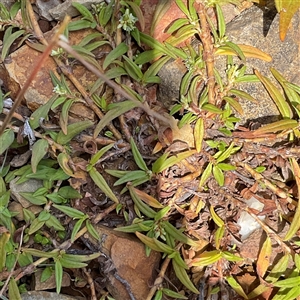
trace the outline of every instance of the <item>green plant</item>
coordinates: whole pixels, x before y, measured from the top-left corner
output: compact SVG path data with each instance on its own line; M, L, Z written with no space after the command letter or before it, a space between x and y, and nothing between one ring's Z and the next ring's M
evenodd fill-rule
M26 126L26 130L9 123L10 117L2 124L0 140L0 154L4 157L0 172L0 224L3 229L0 235L0 271L3 288L1 298L8 285L8 296L12 299L20 299L20 290L25 290L18 281L26 273L12 273L19 267L31 272L37 267L44 267L42 281L55 274L57 293L61 288L63 269L86 268L87 262L98 257L100 253L81 255L70 254L76 240L86 232L99 241L99 237L94 225L102 219L102 214L95 216L92 210L84 211L78 204L83 196L82 186L90 179L110 201L108 210L123 211L127 226L120 226L115 230L133 233L144 243L148 254L151 250L162 252L163 265L148 298L161 299L166 296L178 299L188 299L181 292L168 289L164 280L167 267L171 263L177 277L185 287L186 294L198 293L199 277L203 269L207 269L216 285L207 289L208 296L230 286L241 298L250 299L273 292L273 299L295 299L299 294L299 244L296 233L299 228L299 207L296 194L287 186L281 187L270 174L284 165L273 161L280 156L293 173L293 181L299 190L299 167L296 158L298 149L296 143L287 150L283 147L253 146L255 142L263 139L278 140L284 144L297 142L299 137L300 86L288 81L275 69L270 70L284 92L257 70L252 74L246 74L248 56L269 61L270 55L250 46L233 44L226 36L226 27L221 5L225 3L239 4L240 1L175 1L185 18L177 19L168 27L169 39L161 43L143 32L145 21L138 1L133 1L112 1L93 6L91 12L79 3L72 3L82 17L60 28L66 37L76 30L89 29L88 34L76 45L70 45L64 40L58 41L58 32L48 46L43 39L30 46L43 53L40 64L49 52L63 73L59 76L51 72L54 94L46 103L33 112L28 120L20 119ZM260 223L267 237L259 251L255 287L250 291L244 289L234 268L240 268L242 275L249 271L239 253L239 248L228 237L237 233L232 232L240 210L246 211ZM281 113L282 119L251 131L238 131L237 123L243 112L238 100L242 98L255 103L255 99L236 85L244 82L259 82L263 84ZM169 59L180 59L187 69L181 83L179 101L169 109L170 115L148 103L145 96L149 87L160 82L158 72ZM1 58L5 59L13 42L20 37L20 46L32 31L39 36L37 27L29 28L31 7L29 0L16 3L9 11L0 3L0 21L4 34ZM258 218L253 210L238 201L242 196L253 191L276 199L278 207L285 206L277 215L290 221L290 227L283 239ZM183 151L169 148L152 159L142 153L136 131L128 130L123 114L139 108L149 116L144 119L152 123L147 132L161 149L179 139L188 145ZM40 211L35 213L26 208L22 209L24 227L15 228L20 224L15 219L16 213L9 208L11 197L8 184L17 178L17 183L23 183L31 179L40 179L43 185L34 192L20 194L31 204L39 207ZM104 169L100 163L112 155L122 153L122 149L129 149L138 170ZM71 105L84 100L99 119L98 125L89 120L69 123ZM82 87L72 73L76 60L97 75L98 79L87 87ZM6 163L13 149L19 149L20 145L31 148L31 162L15 168ZM275 1L285 25L296 6ZM278 263L270 262L273 237L284 252ZM179 43L195 37L201 41L199 47L177 47ZM166 198L145 191L160 182L161 191L172 196ZM214 56L226 57L226 70L218 70L214 64ZM37 65L15 102L17 106L30 81L41 66ZM240 179L245 190L239 191L225 181ZM20 7L23 14L23 24L15 24L14 17ZM45 125L54 115L58 123L59 131ZM217 23L207 16L208 7L214 7ZM0 92L0 109L4 112L4 101L8 95ZM133 203L133 211L123 200L127 192ZM102 60L97 59L97 51L109 47ZM77 145L91 141L92 148L80 148L76 153ZM105 172L117 178L112 187L106 177ZM22 132L24 143L17 139L17 132ZM124 184L123 190L119 194L114 188ZM169 128L171 132L167 137L161 129ZM56 249L53 240L61 242L60 248ZM115 93L113 98L107 86L113 87ZM22 238L16 242L14 238L20 231ZM269 205L267 212L274 212L273 206ZM281 27L281 38L287 28ZM293 265L291 270L286 270L289 262ZM70 81L78 89L74 93ZM256 158L248 164L248 156ZM197 275L192 278L189 274L191 270ZM29 246L29 241L34 241L34 247ZM143 51L144 44L151 49ZM100 135L106 127L105 137ZM167 2L158 9L164 10ZM15 105L7 116L13 114ZM135 26L138 21L141 31ZM112 299L107 295L100 298ZM286 9L288 17L283 17ZM205 226L209 236L204 233Z

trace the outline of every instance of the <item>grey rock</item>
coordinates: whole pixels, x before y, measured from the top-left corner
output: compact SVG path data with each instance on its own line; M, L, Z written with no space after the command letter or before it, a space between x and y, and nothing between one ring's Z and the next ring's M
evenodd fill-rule
M19 177L16 178L10 182L10 186L11 194L12 198L20 203L23 207L23 208L27 208L33 204L20 195L21 192L34 192L39 188L43 186L43 182L42 180L30 179L27 181L18 185L17 182L19 179Z
M56 20L63 20L63 18L67 15L71 16L72 17L78 16L80 14L72 5L73 2L76 2L82 4L89 9L90 9L92 4L98 4L104 2L104 0L66 0L66 1L49 10L50 15Z
M247 59L248 72L252 73L253 69L257 69L262 75L266 76L276 83L276 82L269 69L272 67L278 71L289 81L300 84L300 69L299 40L300 36L299 27L300 23L299 10L293 18L284 42L280 41L279 34L279 17L278 13L273 21L265 16L262 10L254 6L240 15L232 22L227 25L228 37L235 43L248 44L256 47L271 55L273 59L270 63L256 59ZM260 83L255 83L251 84L244 84L239 87L253 96L259 102L258 106L247 101L240 101L245 113L247 119L253 120L258 119L263 122L266 116L279 116L278 110L266 91ZM275 8L270 8L269 15L273 15L276 13ZM269 24L271 25L267 31L265 27ZM267 118L266 122L270 122ZM264 36L265 32L268 35Z
M12 5L17 1L13 0L1 0L0 3L2 3L6 8L10 9Z
M49 21L52 21L53 19L53 18L49 12L52 9L56 9L54 8L63 3L62 2L61 0L54 0L48 1L40 0L36 0L36 7L38 8L39 14L42 17Z
M271 55L274 59L270 62L265 62L258 59L247 59L247 74L253 74L253 69L256 69L265 76L271 78L275 84L276 81L271 74L270 67L272 67L279 71L286 79L296 84L300 84L300 69L299 40L300 36L299 27L300 24L299 11L293 18L288 32L285 41L281 42L279 38L279 17L277 14L274 20L268 18L260 8L254 6L243 12L228 24L226 33L230 40L238 44L245 44L254 46ZM255 120L268 123L273 120L278 119L279 113L276 106L273 102L261 83L242 84L238 88L247 92L258 100L258 105L245 100L240 99L245 115L240 122L244 123L248 120ZM181 78L185 73L187 69L183 69L183 64L173 60L168 62L160 71L161 83L159 89L158 99L167 106L179 100L179 90ZM216 59L216 67L224 76L226 67L226 61L221 57ZM270 24L268 32L264 37L266 24ZM273 10L273 16L277 12Z
M28 292L21 295L21 299L24 300L58 300L56 299L63 300L77 300L84 299L81 297L75 297L59 294L50 292L38 291L31 291L33 292Z

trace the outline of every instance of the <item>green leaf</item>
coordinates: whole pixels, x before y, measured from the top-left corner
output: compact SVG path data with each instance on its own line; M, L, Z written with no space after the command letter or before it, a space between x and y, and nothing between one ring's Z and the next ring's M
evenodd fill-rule
M230 145L220 156L216 157L217 161L217 163L223 162L225 160L230 157L230 155L234 154L236 152L241 148L239 147L234 147L234 143L231 143Z
M244 113L242 107L238 101L231 97L229 97L225 96L224 98L223 96L223 100L224 100L233 108L242 116L244 115Z
M72 231L71 238L71 242L74 243L75 239L76 236L79 231L80 230L83 223L87 217L82 217L84 218L79 219L75 224Z
M44 222L48 220L49 220L50 216L51 216L49 211L44 210L42 211L41 211L38 217L38 220Z
M96 167L92 167L89 172L89 174L97 186L103 191L105 195L116 203L119 203L119 201L117 197L116 197L111 189L103 177L95 168Z
M143 74L141 70L137 64L135 63L130 59L124 55L123 56L124 61L125 59L124 66L124 67L128 75L136 81L140 82L143 76Z
M186 272L186 270L182 267L173 259L172 258L172 263L174 271L175 271L176 277L180 280L183 285L191 291L196 294L199 294L199 292L195 287L191 281L189 277Z
M149 170L145 162L136 145L132 137L131 136L130 141L131 148L133 155L134 159L136 163L140 169L146 172L149 171Z
M4 61L4 60L8 54L9 50L11 46L15 41L18 38L25 33L25 30L17 30L16 32L12 33L12 31L13 27L9 27L5 32L3 39L3 45L1 53L1 60Z
M58 97L57 95L54 95L43 105L38 108L38 109L34 111L30 117L29 122L30 125L33 130L39 127L40 125L40 120L42 119L46 119L53 104Z
M197 241L195 241L190 238L177 229L170 223L167 221L166 220L163 224L163 226L166 232L170 234L171 236L175 238L175 240L179 241L185 244L192 246L196 246L198 245Z
M134 187L129 185L128 188L132 199L135 204L139 210L141 212L145 215L150 218L154 218L156 214L156 213L152 208L142 201L136 193Z
M74 137L86 129L92 126L93 124L93 122L89 120L84 120L86 121L82 121L74 123L68 126L67 125L67 130L68 134L66 135L61 131L58 133L56 142L59 144L64 145L71 141Z
M213 220L218 227L223 227L225 224L223 220L215 213L214 208L213 206L210 206L210 212Z
M188 18L189 19L191 19L191 16L188 9L186 4L181 0L175 0L176 3L179 8Z
M84 5L77 2L72 2L72 6L76 8L85 19L91 22L94 22L94 18L92 14Z
M87 266L87 263L84 263L72 260L68 260L63 257L59 259L60 263L61 263L62 267L67 268L83 268Z
M90 235L98 241L99 239L100 241L100 236L98 232L96 231L95 227L91 224L90 220L86 220L86 223L85 224L88 231Z
M121 115L137 106L135 102L131 100L127 100L116 104L118 105L112 109L108 111L98 124L95 129L94 132L94 137L97 137L103 128L108 125L111 121Z
M296 277L289 278L273 283L274 286L278 287L291 288L295 286L299 286L300 286L300 276L296 276ZM300 287L297 287L299 288L300 288Z
M70 217L73 218L77 219L84 218L86 215L82 212L78 210L68 206L64 206L55 204L52 206L61 211Z
M82 20L77 20L73 21L68 24L68 31L74 31L90 28L92 27L92 23L91 22L87 20L81 19Z
M5 232L0 235L0 272L2 272L6 265L6 255L7 255L5 246L8 242L10 237L10 233L6 232Z
M279 131L287 130L295 128L298 126L298 122L295 120L289 119L285 119L283 120L277 121L263 126L253 132L255 134L253 135L258 135L270 133L275 133Z
M155 161L152 167L152 171L157 174L170 167L174 165L196 153L196 150L190 150L183 152L171 157L167 158L168 153L167 152Z
M44 226L45 222L43 221L41 221L37 218L33 220L29 228L28 234L30 235L37 231Z
M187 297L174 291L170 290L166 288L163 288L162 290L163 294L167 295L169 297L177 299L188 299Z
M70 186L63 186L58 190L58 194L62 197L68 199L81 199L82 197L80 193L72 187Z
M213 174L214 177L220 186L223 186L224 184L225 179L223 171L216 165L217 166L213 166L212 170Z
M59 253L57 252L49 252L38 250L33 248L29 248L23 247L22 250L23 253L29 254L36 257L50 258L54 258L58 256Z
M212 170L213 164L211 163L209 163L203 172L201 176L200 182L199 183L199 187L202 187L206 181L210 176L212 172Z
M115 60L120 57L128 51L128 46L123 42L121 43L107 55L103 63L103 70L104 70Z
M64 231L65 229L59 221L55 216L51 215L49 219L45 223L46 226L51 229L52 228L57 231Z
M222 256L222 253L218 250L212 250L214 251L210 251L204 252L197 256L197 258L192 259L192 260L189 265L192 266L207 266L213 264L219 260Z
M74 101L73 99L69 99L64 102L61 109L61 113L59 119L59 124L63 133L66 135L67 135L68 131L68 127L69 111Z
M9 282L8 291L8 295L9 299L18 300L22 300L18 287L16 281L14 277L11 277L11 278Z
M96 154L92 156L90 161L90 165L94 166L104 154L114 146L114 144L109 144L109 145L102 147Z
M167 32L168 34L172 34L176 31L183 27L185 25L189 24L189 21L185 18L180 18L176 20L175 20L168 29Z
M43 139L41 139L34 143L32 150L31 165L33 173L36 173L37 169L37 167L39 163L47 153L48 151L48 144L47 140Z
M114 186L116 186L124 183L131 182L144 176L147 175L145 172L146 171L136 170L128 173L122 177L114 183Z
M58 260L56 260L55 263L55 274L56 290L57 294L59 294L61 289L63 274L63 270L61 262Z
M4 153L9 147L13 142L15 137L14 138L14 133L12 129L8 129L3 132L3 133L0 137L0 155Z
M46 281L51 277L53 273L53 269L51 267L47 267L42 271L41 278L41 282L45 282Z
M235 89L232 89L228 92L236 96L250 101L256 104L258 104L258 101L250 95L247 93L243 91Z
M219 37L221 39L225 36L226 26L225 20L223 14L221 7L216 3L215 5L217 16L218 25Z
M240 285L234 278L233 276L229 276L227 277L226 278L226 279L228 283L234 290L236 292L245 299L249 299L245 293L243 289Z
M33 193L31 192L20 192L20 195L30 202L35 205L43 205L47 203L47 199L46 197L41 195L42 196L33 196Z
M262 75L256 70L254 70L255 75L257 76L265 87L268 92L276 105L277 106L279 111L284 118L290 118L292 117L292 113L290 108L288 104L283 96L277 87L266 77Z
M220 168L220 169L224 171L228 171L235 170L236 168L235 166L228 164L224 163L220 163L216 165Z
M164 46L164 45L157 40L150 36L143 33L140 33L141 41L153 49L161 52L175 59L177 58L175 54ZM135 61L137 62L135 63L141 63L139 62ZM153 52L152 51L152 56L153 54ZM156 52L154 52L154 53L158 53ZM154 59L154 57L151 58Z

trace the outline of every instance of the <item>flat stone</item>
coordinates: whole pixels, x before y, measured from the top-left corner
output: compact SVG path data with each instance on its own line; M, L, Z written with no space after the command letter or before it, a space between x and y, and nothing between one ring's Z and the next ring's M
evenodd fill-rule
M20 184L16 184L19 179L19 177L17 177L10 182L9 187L10 185L11 194L12 198L17 201L21 204L23 208L27 208L33 205L31 203L19 194L22 192L34 192L41 187L43 187L43 181L41 180L34 179L30 179L27 181Z
M20 88L23 87L41 53L26 45L25 45L10 55L10 59L6 60L5 67L7 72L7 76L5 76L5 85L11 92L11 97L15 98ZM54 95L53 88L54 88L49 73L50 70L56 73L57 66L52 57L48 57L43 64L34 80L31 83L24 96L28 108L33 111L37 109L39 106L43 105ZM81 65L74 65L72 68L73 74L84 87L87 88L93 84L98 78L92 73L86 70L86 68ZM86 105L81 102L77 102L71 109L72 113L80 118L82 118L94 120L95 116L94 112ZM71 32L69 36L70 43L73 45L79 43L84 37L92 32L91 30L78 30L80 31ZM50 39L52 32L45 33L45 39ZM78 92L73 85L69 84L71 91Z
M146 299L151 287L155 280L161 257L160 253L152 251L149 257L146 256L144 244L137 239L133 234L128 234L116 231L104 226L96 226L96 229L101 237L102 244L101 251L111 259L111 263L112 271L108 273L107 289L116 300L128 300L132 299L126 289L125 284L118 279L119 278L127 282L127 285L135 299ZM95 240L91 239L95 244Z
M80 298L76 297L77 298L70 296L50 292L40 291L30 291L32 292L28 292L21 294L21 299L24 300L66 300L76 300L85 299L81 297Z
M63 18L67 15L74 17L80 15L80 14L72 5L72 3L76 2L82 4L89 9L90 9L92 4L96 5L97 4L101 3L105 0L66 0L64 2L49 10L49 14L56 20L63 20Z

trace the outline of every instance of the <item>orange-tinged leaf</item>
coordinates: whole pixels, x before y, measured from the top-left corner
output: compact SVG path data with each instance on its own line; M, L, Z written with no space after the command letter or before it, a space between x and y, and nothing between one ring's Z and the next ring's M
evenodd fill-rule
M253 132L254 137L255 136L258 136L263 134L272 133L277 133L275 132L286 130L295 128L298 126L298 122L296 120L286 119L284 120L282 120L271 123L261 127Z
M205 127L204 124L204 120L201 118L199 118L196 123L195 126L194 131L194 135L196 151L199 153L201 152L202 148L202 144L204 136Z
M284 97L277 87L270 81L270 79L262 75L256 70L254 70L255 74L263 84L278 108L282 116L288 118L292 117L292 113L290 108Z
M298 205L296 209L295 214L292 221L289 229L284 239L284 241L287 241L293 237L293 236L297 231L300 227L300 206L298 201ZM300 169L298 164L295 158L292 158L291 161L292 166L296 182L298 190L298 195L300 195Z
M272 249L272 245L270 237L267 237L267 238L264 243L260 252L259 255L257 263L257 272L260 277L263 277L267 270L270 264L270 258Z
M241 44L237 44L244 54L245 57L248 58L255 58L260 59L265 61L270 62L272 61L272 57L268 54L255 47L248 45ZM238 55L229 47L224 46L218 48L215 53L218 55Z
M290 23L293 16L297 11L300 7L300 1L296 0L275 0L275 4L278 12L279 12L280 16L279 21L279 33L281 41L284 41Z
M164 208L164 206L153 197L144 192L133 187L132 189L134 190L134 191L140 198L142 200L149 205L155 208Z

